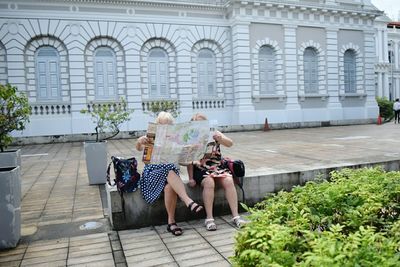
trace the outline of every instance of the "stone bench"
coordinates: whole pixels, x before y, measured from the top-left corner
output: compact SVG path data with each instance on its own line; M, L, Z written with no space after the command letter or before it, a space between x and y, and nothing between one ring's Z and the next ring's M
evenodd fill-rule
M353 168L372 167L378 165L389 171L398 171L400 168L400 160L394 160L393 161L362 163L364 164L345 164L338 166L330 166L314 169L304 170L293 172L262 174L259 175L251 174L244 178L244 187L246 199L245 203L250 206L263 200L268 194L283 190L290 191L293 186L305 184L308 181L313 180L317 177L324 179L328 178L331 171L343 168ZM167 224L167 214L164 205L163 195L154 203L150 205L143 200L140 189L132 193L124 193L125 213L123 211L121 198L115 187L112 187L106 184L109 218L114 229L118 230L138 228L153 225ZM214 216L230 214L229 206L224 196L223 189L217 189L214 204ZM200 218L204 218L205 214L199 215L192 214L185 206L182 201L178 200L176 211L176 220L177 222ZM190 197L195 201L202 204L202 189L198 186L192 188L185 184L186 189ZM241 190L237 188L239 202L243 202Z

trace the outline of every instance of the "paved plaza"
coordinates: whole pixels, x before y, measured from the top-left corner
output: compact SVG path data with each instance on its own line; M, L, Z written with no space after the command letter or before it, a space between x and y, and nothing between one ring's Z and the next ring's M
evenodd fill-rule
M203 220L180 222L185 232L181 237L175 237L166 231L166 225L120 231L113 231L108 221L104 186L89 186L87 176L83 146L81 142L33 145L22 147L22 237L20 243L15 249L0 251L0 266L205 266L230 266L229 256L233 255L234 234L238 231L230 222L230 216L222 216L215 218L219 229L215 232L207 232L203 226ZM392 123L381 125L363 125L282 130L260 131L226 133L236 144L230 148L223 148L223 154L245 161L247 176L285 172L372 162L380 162L400 159L400 125ZM133 149L136 139L110 140L108 146L109 155L141 158L141 154ZM182 179L187 180L184 170Z

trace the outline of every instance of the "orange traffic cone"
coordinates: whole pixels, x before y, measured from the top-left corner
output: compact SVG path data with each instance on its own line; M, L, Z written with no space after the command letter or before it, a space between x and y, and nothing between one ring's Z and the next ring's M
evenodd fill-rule
M381 125L382 123L382 119L380 115L378 115L377 121L377 125Z

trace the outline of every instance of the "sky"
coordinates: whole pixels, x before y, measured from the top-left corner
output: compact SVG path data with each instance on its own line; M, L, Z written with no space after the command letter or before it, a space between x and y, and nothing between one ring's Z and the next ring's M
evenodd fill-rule
M372 4L376 6L379 9L385 12L387 16L396 21L400 21L399 15L400 7L400 0L371 0Z

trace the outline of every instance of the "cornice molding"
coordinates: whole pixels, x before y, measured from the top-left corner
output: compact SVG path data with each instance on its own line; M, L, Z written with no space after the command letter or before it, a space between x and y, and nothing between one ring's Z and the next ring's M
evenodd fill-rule
M181 8L190 9L196 9L212 11L225 11L227 6L221 2L225 1L214 1L217 3L213 4L202 3L202 1L196 0L189 1L189 0L164 1L162 0L33 0L27 1L25 0L24 3L30 2L33 3L53 3L76 4L93 4L116 5L122 5L138 7L153 7L160 8L158 7L169 8L173 8L177 9Z

